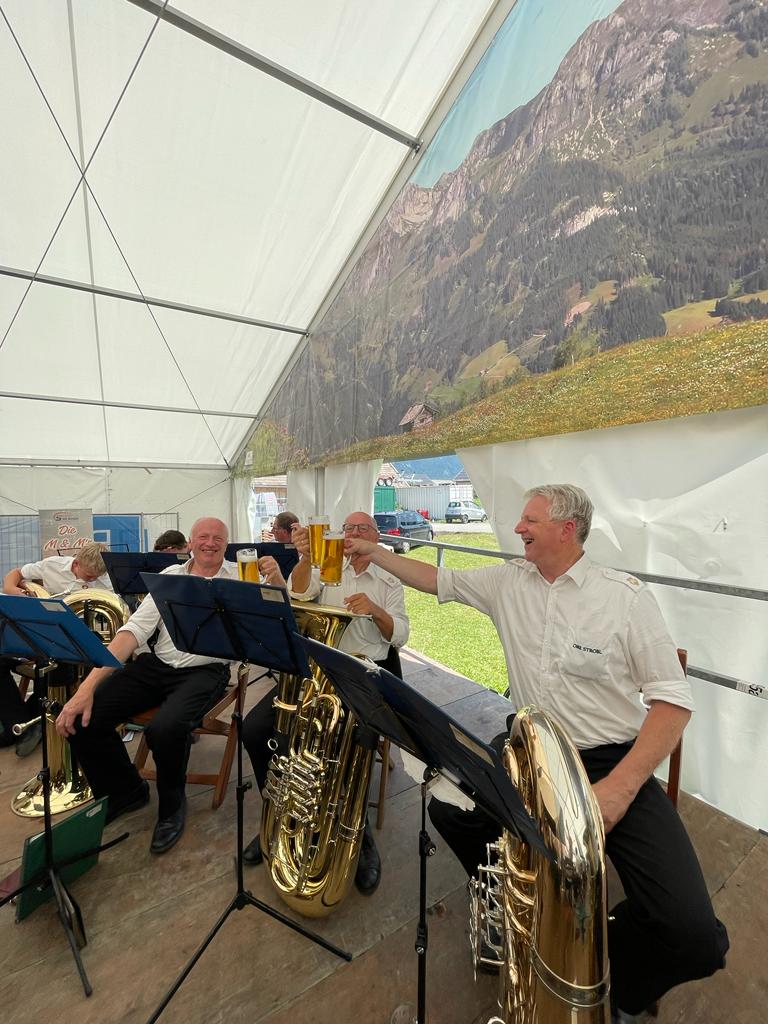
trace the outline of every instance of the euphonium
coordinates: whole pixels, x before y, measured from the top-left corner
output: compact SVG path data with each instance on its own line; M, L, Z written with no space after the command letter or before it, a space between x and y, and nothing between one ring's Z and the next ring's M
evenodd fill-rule
M540 709L528 707L518 712L503 755L506 768L538 827L552 859L532 849L506 830L497 844L489 846L489 866L480 868L479 879L471 883L471 931L474 960L500 964L499 1015L488 1024L607 1024L610 1019L604 843L604 829L600 811L577 751L558 723ZM481 955L483 942L495 950L495 962Z
M73 756L69 743L55 731L55 715L49 711L45 715L46 740L50 770L51 789L50 800L52 815L70 810L90 800L92 795L86 779ZM106 645L113 639L116 632L129 618L130 612L124 601L115 593L101 589L89 588L72 592L61 599ZM19 815L29 817L41 817L43 813L42 783L35 775L12 800L12 810ZM61 670L57 671L58 678L48 686L48 698L62 706L73 694L84 676L86 668L79 666L66 666L71 669L70 681L61 681ZM44 588L37 584L27 582L25 586L35 597L46 598L50 596ZM38 718L22 724L21 730L37 723Z
M278 685L274 749L265 786L261 830L261 846L272 882L287 906L308 917L322 917L332 912L343 899L353 882L364 829L368 788L374 752L356 743L356 718L344 709L325 674L313 663L312 676L306 679L282 673ZM301 634L336 648L353 615L343 609L297 604L292 605Z

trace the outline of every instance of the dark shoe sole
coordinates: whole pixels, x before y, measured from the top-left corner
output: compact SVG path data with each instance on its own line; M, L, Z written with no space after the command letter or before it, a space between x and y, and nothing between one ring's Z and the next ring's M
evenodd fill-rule
M356 878L355 885L359 893L364 896L371 896L379 887L381 879L380 873L376 879L375 883L366 887L362 887L358 882Z
M21 758L27 757L33 753L41 743L42 739L42 728L38 725L32 725L16 742L16 755Z
M261 852L261 848L258 844L257 838L253 843L249 843L243 852L243 863L255 867L263 861L265 855ZM252 851L251 848L255 843L256 845Z
M141 795L137 795L134 799L127 803L114 809L110 809L109 804L105 821L106 826L123 815L142 808L146 806L150 800L149 785L144 780Z
M184 833L184 826L174 836L174 837L161 846L156 846L154 843L150 845L150 852L154 855L161 855L167 852L175 846L181 838Z

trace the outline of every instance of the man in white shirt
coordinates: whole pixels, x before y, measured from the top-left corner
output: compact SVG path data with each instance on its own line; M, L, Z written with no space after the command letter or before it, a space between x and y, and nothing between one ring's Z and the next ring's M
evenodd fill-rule
M80 589L95 588L109 591L113 590L101 553L101 546L93 542L83 546L76 556L51 556L9 571L3 579L3 593L24 596L30 594L25 582L40 581L51 596L60 596Z
M678 983L710 975L723 965L729 941L724 926L715 917L698 861L681 821L652 773L676 745L693 710L690 690L658 608L648 589L636 577L593 564L582 550L591 525L592 505L585 492L569 484L531 488L516 532L524 545L524 557L498 566L462 571L436 568L355 539L349 546L417 589L437 595L440 602L457 600L487 613L496 626L505 652L513 709L530 702L554 713L579 749L605 822L606 849L624 885L626 898L610 911L609 949L616 1021L630 1019ZM498 838L498 826L480 810L465 812L433 799L429 810L433 823L471 876L485 857L485 844Z
M10 570L3 579L3 593L16 596L29 596L28 582L40 582L50 595L62 596L80 589L96 588L113 591L101 553L101 546L91 541L82 547L75 556L52 556ZM17 739L12 734L12 727L40 716L40 695L34 692L25 702L22 698L10 672L16 663L13 659L0 659L0 747L15 743L18 756L26 756L34 751L42 736L42 725L38 723L30 727ZM67 683L74 677L70 666L60 666L56 671L57 678L49 677L49 685L58 682Z
M399 580L373 563L367 556L355 554L345 559L340 587L325 586L320 582L318 569L313 570L310 564L308 530L297 526L293 531L293 540L301 559L290 576L289 587L291 598L300 601L318 600L323 605L344 608L366 618L355 619L346 629L338 647L347 653L362 654L400 676L398 650L409 638L409 621L405 608L403 587ZM243 724L243 741L251 759L259 789L264 787L271 752L267 745L273 734L275 716L272 704L275 694L273 689L249 713ZM380 880L380 860L371 829L367 822L355 879L358 890L367 896L376 890ZM365 512L356 512L347 516L343 528L346 538L363 537L375 545L380 537L375 520ZM254 864L262 860L258 835L244 850L245 863ZM376 746L378 737L360 729L358 738L364 745ZM269 581L280 583L274 576Z
M157 855L168 851L182 835L186 817L185 776L192 729L199 723L206 709L219 699L229 680L229 663L219 659L189 654L176 649L151 596L147 596L125 626L119 630L108 648L125 666L118 670L103 668L92 670L58 716L56 730L69 739L96 797L109 796L107 821L149 802L148 784L141 779L114 727L139 713L160 706L144 732L157 770L158 818L149 850ZM189 536L190 561L164 569L165 573L237 579L237 565L223 560L228 538L227 526L218 519L204 518L195 522ZM153 651L130 660L133 653L159 629Z

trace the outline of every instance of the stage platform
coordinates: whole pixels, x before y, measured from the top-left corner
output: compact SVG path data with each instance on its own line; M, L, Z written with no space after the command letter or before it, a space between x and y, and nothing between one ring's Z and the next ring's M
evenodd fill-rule
M62 1021L80 1024L142 1024L148 1020L179 972L229 902L234 892L235 782L231 783L225 803L213 812L210 788L188 786L189 814L186 832L177 847L162 857L151 857L148 848L156 813L155 793L149 806L114 822L104 833L108 840L128 829L131 838L103 855L99 864L72 887L83 913L89 940L82 954L95 994L85 999L67 942L50 903L17 926L10 906L0 911L0 1020L15 1024ZM382 882L376 894L364 899L355 890L334 917L308 925L355 955L347 965L253 908L233 913L160 1019L163 1024L316 1024L410 1024L416 1010L416 958L414 947L418 901L417 837L420 809L418 785L404 773L396 752L383 830L376 835L383 862ZM717 912L728 927L732 943L726 972L669 993L661 1003L658 1024L758 1024L768 1004L768 971L763 953L768 926L768 838L683 794L680 808L698 851ZM493 1010L497 981L484 975L473 981L468 949L466 878L451 853L442 847L429 862L428 1018L434 1024L473 1024L487 1020ZM406 650L402 661L407 679L486 739L502 729L508 707L502 698L421 655ZM0 750L0 876L18 867L22 841L39 826L10 812L10 800L39 766L39 753L23 760L7 749ZM193 748L191 765L203 771L217 762L223 741L205 736ZM254 895L284 910L260 868L246 868L246 883ZM246 795L246 841L258 830L260 799L252 790ZM264 682L249 688L248 707L264 693Z

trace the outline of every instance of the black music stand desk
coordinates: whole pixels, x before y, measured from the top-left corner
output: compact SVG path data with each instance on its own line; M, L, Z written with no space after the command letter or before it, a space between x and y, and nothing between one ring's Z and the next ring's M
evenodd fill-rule
M415 946L418 958L417 1023L424 1024L426 1017L426 955L428 943L426 908L426 861L436 850L426 829L426 796L429 783L438 773L455 785L498 822L499 826L512 831L523 840L548 855L537 827L528 813L497 752L408 684L374 663L358 659L306 637L299 637L300 644L331 680L344 702L367 728L377 731L427 765L421 787L421 829L419 835L420 876L419 895L419 919Z
M131 607L135 606L138 597L146 593L146 588L141 576L142 572L160 573L165 569L186 560L186 556L180 559L178 553L168 552L111 552L102 553L109 577L116 593L125 599Z
M76 614L62 600L0 595L0 654L35 661L35 690L40 693L41 668L52 661L59 663L88 664L94 667L120 668L121 664ZM59 871L64 863L55 861L50 804L50 767L48 761L46 726L43 720L42 737L42 767L39 777L43 785L45 856L44 866L32 879L0 901L0 906L12 899L29 886L38 885L47 877L55 898L59 918L68 940L85 993L89 997L92 991L78 950L87 943L79 907L69 893ZM44 718L50 704L45 695L41 700ZM86 857L115 843L110 843L95 850L85 851L81 856ZM126 832L116 842L128 837Z
M197 576L169 574L152 575L144 573L145 590L152 596L176 648L194 654L252 663L273 671L283 671L304 676L311 675L304 649L299 645L295 619L286 592L282 588L221 578L208 579ZM350 960L352 956L252 895L244 886L243 859L243 807L245 793L252 785L243 781L242 717L237 709L233 714L237 730L237 891L223 913L199 947L147 1023L154 1024L231 913L252 906L343 959Z

